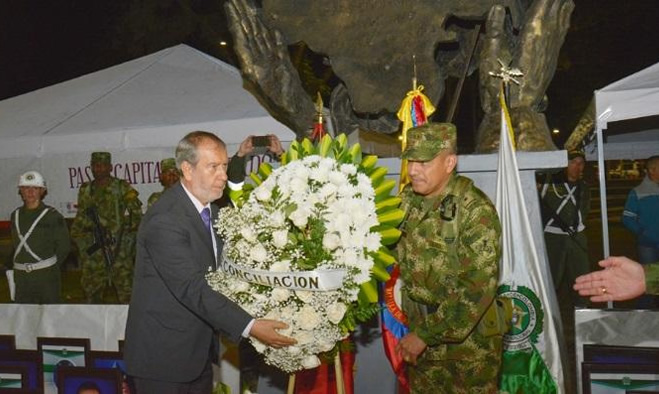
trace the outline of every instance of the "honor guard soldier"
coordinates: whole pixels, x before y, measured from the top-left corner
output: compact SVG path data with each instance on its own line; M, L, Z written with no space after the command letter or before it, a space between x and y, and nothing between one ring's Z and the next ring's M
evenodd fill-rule
M128 303L130 299L136 246L136 234L142 215L138 192L125 181L111 176L112 165L110 152L94 152L91 156L91 168L94 179L82 185L78 195L78 210L71 229L72 236L77 244L82 267L81 283L88 303L102 303L105 289L109 289L118 303Z
M410 332L396 345L396 350L409 365L410 386L413 393L496 393L501 362L503 335L507 330L506 316L513 311L509 301L496 298L501 247L500 242L501 228L496 210L489 198L467 178L456 174L457 156L456 126L448 123L430 123L408 130L407 146L402 155L402 159L407 159L410 182L401 193L401 207L405 212L405 218L401 226L402 236L396 247L402 281L402 308L408 319Z
M589 269L589 261L585 222L587 217L590 205L590 194L589 187L582 178L585 165L585 155L583 151L576 150L568 152L568 165L564 171L546 175L540 188L541 206L544 229L544 236L550 268L554 285L557 292L564 282L569 288L578 276L588 273ZM570 292L572 305L583 307L587 305L586 299L581 297L575 292Z
M35 171L28 171L20 176L18 183L19 193L24 205L11 213L11 234L13 249L13 266L15 286L15 302L33 304L54 304L60 302L61 280L60 265L64 262L70 251L70 242L69 233L64 218L58 211L42 202L47 192L46 182L41 174Z

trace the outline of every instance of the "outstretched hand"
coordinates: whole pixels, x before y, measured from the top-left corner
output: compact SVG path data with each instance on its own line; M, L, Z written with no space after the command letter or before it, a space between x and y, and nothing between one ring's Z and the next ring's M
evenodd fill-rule
M623 301L638 297L646 291L645 274L643 267L638 263L626 257L610 257L599 262L599 265L605 269L577 277L573 288L578 291L581 296L590 296L590 300L594 302Z
M276 348L280 348L296 344L298 342L292 338L280 334L277 330L282 330L288 328L288 324L275 320L259 319L254 322L249 335L265 344Z

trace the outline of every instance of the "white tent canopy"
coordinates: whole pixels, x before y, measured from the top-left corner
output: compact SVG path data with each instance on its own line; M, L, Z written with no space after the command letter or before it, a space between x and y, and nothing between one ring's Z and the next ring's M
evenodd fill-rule
M157 176L157 166L160 159L173 156L173 148L183 135L192 130L206 130L216 133L227 143L230 154L234 152L241 141L250 134L276 134L284 143L296 138L293 132L270 116L251 94L243 88L240 73L232 66L185 45L179 45L116 66L0 102L0 175L3 186L16 185L19 174L32 168L42 172L50 185L46 203L54 206L67 216L75 214L75 200L80 182L89 180L89 152L103 150L113 153L114 175L129 180L140 192L140 197L144 202L152 192L160 189ZM6 187L0 193L0 220L8 218L9 212L21 203L13 187Z
M645 158L659 153L659 130L647 130L628 135L610 136L608 142L604 145L602 132L610 123L659 115L659 63L649 67L615 82L595 92L595 129L597 140L597 153L600 184L600 190L603 233L604 257L610 256L606 196L606 186L604 162L605 157L613 159L628 158L626 159ZM608 155L608 150L615 154Z
M659 63L658 63L615 82L595 92L596 114L596 131L607 129L610 123L659 115ZM659 152L659 124L650 129L619 135L609 136L603 146L605 160L616 159L644 159ZM596 144L592 143L587 150L588 159L595 159L594 153Z

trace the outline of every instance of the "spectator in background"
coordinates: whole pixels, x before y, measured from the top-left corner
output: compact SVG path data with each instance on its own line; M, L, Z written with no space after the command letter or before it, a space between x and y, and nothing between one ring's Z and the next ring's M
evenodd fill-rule
M590 204L590 194L589 187L582 178L585 165L585 155L583 151L569 151L568 156L568 164L565 170L555 174L547 174L540 188L541 207L544 227L544 235L549 263L555 289L557 292L563 283L567 282L568 289L578 276L585 274L589 271L589 262L585 224ZM588 301L572 291L572 306L586 306Z
M637 242L638 258L639 263L644 264L659 262L659 154L646 159L646 175L640 184L630 191L628 195L622 217L623 225L635 234ZM651 296L643 296L636 305L640 308L651 308L657 306L657 297Z
M84 291L87 303L102 303L105 289L110 286L119 303L128 303L130 300L135 254L136 233L142 216L141 205L137 192L128 182L111 176L112 165L110 152L93 152L91 156L91 166L94 180L83 184L78 193L78 210L71 229L72 236L77 244L82 268L81 284ZM94 237L94 222L91 215L93 210L97 213L104 237L112 252L111 275L107 265L103 250L99 249L99 240Z
M256 147L253 142L255 136L251 135L242 141L237 152L231 157L229 167L227 171L228 179L227 185L229 190L219 199L214 203L219 207L223 207L228 205L230 200L242 194L242 189L246 175L245 171L247 158L252 155ZM266 136L268 140L268 145L264 147L275 156L277 160L284 152L281 142L276 135L270 134Z
M42 201L47 192L46 182L41 174L35 171L28 171L20 176L18 183L19 194L23 202L23 206L13 211L11 215L11 235L13 250L13 265L15 285L15 302L27 304L54 304L60 302L61 280L60 265L64 262L70 251L70 241L68 229L62 215L54 208L44 205Z
M180 177L180 173L176 167L176 163L174 158L168 158L160 161L160 171L159 176L160 182L163 187L163 191L152 193L148 200L147 205L147 209L153 205L158 199L166 189L173 185L178 181Z

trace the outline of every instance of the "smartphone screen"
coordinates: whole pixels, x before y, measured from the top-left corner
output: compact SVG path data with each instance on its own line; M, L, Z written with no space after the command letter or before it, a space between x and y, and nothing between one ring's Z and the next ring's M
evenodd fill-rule
M269 146L270 141L268 136L256 136L252 137L252 143L254 147L265 147Z

